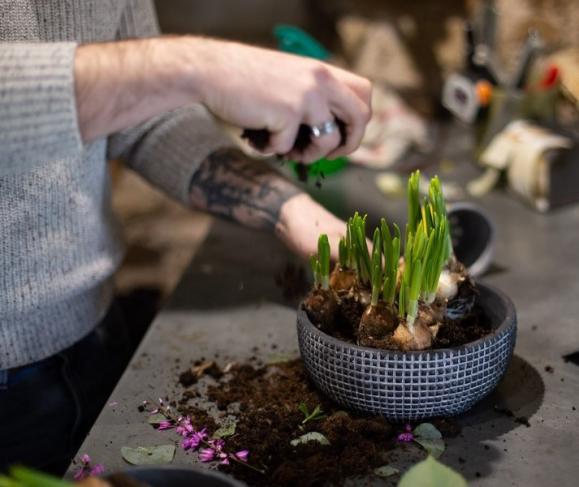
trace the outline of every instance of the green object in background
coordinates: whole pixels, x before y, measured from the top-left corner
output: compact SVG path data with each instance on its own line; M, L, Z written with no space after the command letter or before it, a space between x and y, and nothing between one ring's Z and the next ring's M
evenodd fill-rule
M323 158L307 166L306 165L307 177L315 178L328 176L343 170L348 164L349 160L345 157L339 157L335 159L329 159ZM302 165L292 161L290 163L294 173L301 180L303 164Z
M299 27L288 25L278 25L274 27L273 33L278 42L278 49L282 51L322 60L327 60L330 56L329 51L322 46L318 41Z

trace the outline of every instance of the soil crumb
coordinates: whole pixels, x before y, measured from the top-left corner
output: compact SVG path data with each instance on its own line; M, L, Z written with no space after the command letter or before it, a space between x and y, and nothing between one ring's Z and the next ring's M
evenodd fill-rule
M218 383L209 385L207 389L208 399L220 410L235 415L237 419L236 434L227 439L228 448L234 451L245 449L250 449L250 464L267 471L263 475L238 464L222 465L221 469L252 486L307 486L342 485L347 478L370 473L374 469L386 463L384 455L396 445L396 437L404 425L392 425L382 417L370 417L344 411L319 393L308 380L302 361L298 360L258 367L246 364L235 364ZM201 411L187 405L192 395L190 389L179 403L179 411L183 414L193 414L198 426L206 426L211 422ZM329 445L323 445L315 441L292 446L290 442L309 432L319 432L327 438ZM318 405L324 413L322 418L304 423L304 414L298 409L303 402L310 412ZM456 432L457 427L446 419L438 426ZM215 425L214 421L208 428L210 432Z

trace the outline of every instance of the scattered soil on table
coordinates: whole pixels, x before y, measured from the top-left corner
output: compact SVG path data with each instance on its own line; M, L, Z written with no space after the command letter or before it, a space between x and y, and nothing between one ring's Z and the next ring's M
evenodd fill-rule
M181 373L179 377L179 381L183 387L189 387L196 383L204 375L210 376L217 380L223 376L223 372L217 364L213 361L201 362L203 361L197 361L191 368Z
M219 467L251 486L293 486L340 485L348 477L365 474L386 463L385 454L395 446L397 434L402 431L403 425L393 426L383 418L362 416L344 411L319 393L309 382L301 360L258 367L246 364L233 366L227 374L215 384L208 386L207 393L209 399L220 411L232 413L238 418L235 434L226 440L228 449L235 451L245 449L251 450L249 460L252 465L266 470L266 474L261 474L241 465L234 464ZM196 427L208 426L209 431L214 431L217 425L203 411L189 406L189 399L196 395L187 390L178 407L180 413L190 415ZM329 440L330 444L325 446L315 441L296 446L291 446L291 441L309 432L319 432ZM303 401L310 412L319 404L325 417L303 424L304 416L298 408ZM444 428L444 422L438 422L439 427Z
M546 367L545 365L545 370L548 374L549 373L553 374L554 372L554 368L552 366L548 365Z

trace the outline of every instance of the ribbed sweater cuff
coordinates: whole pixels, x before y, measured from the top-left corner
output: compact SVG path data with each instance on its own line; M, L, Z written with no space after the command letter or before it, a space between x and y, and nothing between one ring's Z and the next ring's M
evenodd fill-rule
M109 155L125 151L124 158L128 165L157 187L186 206L190 205L189 191L191 179L201 163L213 152L221 148L235 146L234 142L219 126L202 105L191 105L170 112L150 121L139 127L114 136L110 139Z
M78 154L83 149L78 126L75 101L73 71L76 42L58 42L56 43L0 43L0 174L7 174L28 169L47 161L70 157Z

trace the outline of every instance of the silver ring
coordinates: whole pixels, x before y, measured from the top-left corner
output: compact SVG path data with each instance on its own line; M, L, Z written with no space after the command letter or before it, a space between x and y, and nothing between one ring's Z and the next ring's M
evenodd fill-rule
M327 121L321 124L311 126L311 133L314 138L318 138L323 136L332 134L338 130L338 126L334 119L330 121Z

